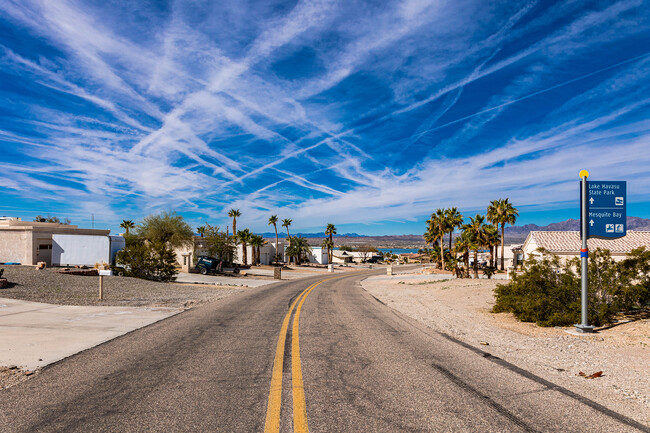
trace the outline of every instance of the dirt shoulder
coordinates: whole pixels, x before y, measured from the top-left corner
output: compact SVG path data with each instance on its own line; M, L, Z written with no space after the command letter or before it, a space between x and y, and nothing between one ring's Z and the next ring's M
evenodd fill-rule
M126 277L104 277L104 300L98 300L99 286L99 278L95 276L83 276L62 274L53 269L38 270L28 266L2 266L5 270L5 276L10 283L8 288L0 289L0 297L62 305L104 306L167 307L185 308L219 299L238 292L244 289L230 286L167 283L150 281Z
M588 398L644 424L650 425L650 318L618 323L591 336L578 336L567 333L573 328L542 328L534 324L518 322L511 313L494 314L489 312L494 303L493 290L500 281L482 279L476 280L457 279L447 280L415 280L406 275L397 275L390 279L373 277L362 281L363 288L389 306L435 330L448 334ZM581 371L588 375L600 371L604 372L602 376L591 380L578 375Z

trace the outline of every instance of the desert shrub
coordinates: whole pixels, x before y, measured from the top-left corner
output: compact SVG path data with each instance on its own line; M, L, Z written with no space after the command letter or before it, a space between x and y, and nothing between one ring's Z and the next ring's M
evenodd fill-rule
M566 272L556 272L560 265L558 257L546 257L538 261L529 263L526 272L521 275L514 275L512 281L507 284L499 284L495 290L496 302L492 312L512 312L519 320L527 322L534 322L541 326L553 326L559 324L577 323L580 317L580 283L571 269L567 269Z
M524 274L514 275L511 283L498 285L495 291L496 302L492 312L511 312L521 321L534 322L541 326L562 326L580 323L581 307L580 262L578 258L567 261L562 267L557 256L545 254L542 259L528 262ZM590 256L588 272L589 276L588 297L589 301L588 318L590 324L599 326L610 321L614 314L648 306L650 299L650 252L641 249L635 250L624 260L618 263L614 262L608 250L597 249Z
M117 263L125 268L125 274L128 276L145 279L161 281L170 281L174 279L178 271L176 269L176 254L165 243L159 242L151 242L143 240L136 236L128 236L126 240L126 244L125 248L118 252L116 258Z

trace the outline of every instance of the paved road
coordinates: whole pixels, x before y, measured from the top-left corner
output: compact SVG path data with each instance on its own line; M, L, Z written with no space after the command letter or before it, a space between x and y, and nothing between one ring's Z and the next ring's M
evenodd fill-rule
M405 318L372 298L357 283L364 273L336 277L319 277L253 289L213 304L204 305L129 334L51 366L29 381L0 393L0 430L10 432L174 432L232 432L293 431L330 432L617 432L650 431L632 421L506 363Z

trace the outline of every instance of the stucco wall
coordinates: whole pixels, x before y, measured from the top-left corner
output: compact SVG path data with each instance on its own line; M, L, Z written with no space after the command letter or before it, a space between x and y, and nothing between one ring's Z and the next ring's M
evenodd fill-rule
M32 251L33 253L32 242L32 234L30 231L22 230L0 230L0 262L17 262L23 264L33 264Z

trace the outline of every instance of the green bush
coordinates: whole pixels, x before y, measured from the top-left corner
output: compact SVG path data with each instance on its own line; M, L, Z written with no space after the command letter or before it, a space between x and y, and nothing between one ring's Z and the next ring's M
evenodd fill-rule
M561 267L559 257L546 253L541 260L527 262L526 271L521 275L514 275L512 281L507 284L499 284L495 290L496 301L492 312L511 312L521 321L534 322L541 326L563 326L579 323L581 318L581 307L580 260L576 258L568 261ZM614 262L608 250L599 249L590 255L588 272L589 276L588 297L589 301L588 318L590 324L598 326L609 322L616 313L647 307L650 300L650 252L642 248L631 252L626 259L618 263Z
M174 280L177 273L176 267L176 254L164 243L160 242L156 243L142 240L136 236L128 236L126 239L126 244L125 248L118 252L116 258L117 263L125 268L125 273L127 276L145 279L161 281L169 281Z

